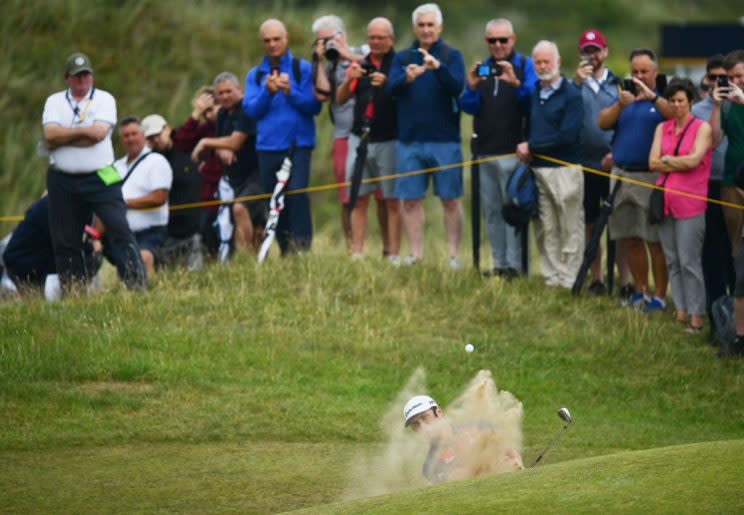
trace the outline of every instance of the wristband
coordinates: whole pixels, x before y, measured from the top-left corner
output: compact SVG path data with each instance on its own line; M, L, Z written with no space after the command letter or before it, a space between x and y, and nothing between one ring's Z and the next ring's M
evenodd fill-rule
M96 240L100 240L101 234L100 232L93 227L89 225L86 225L84 229L85 233L89 235L92 239Z

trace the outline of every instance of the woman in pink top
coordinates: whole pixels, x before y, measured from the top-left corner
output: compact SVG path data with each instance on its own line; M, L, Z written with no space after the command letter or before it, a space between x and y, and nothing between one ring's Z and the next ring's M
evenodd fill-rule
M659 226L659 235L666 260L676 310L675 317L676 321L687 326L686 331L695 334L701 332L705 313L706 299L702 267L702 248L705 231L705 217L707 188L710 174L712 131L708 123L693 116L690 111L695 91L693 83L688 79L673 79L664 93L672 109L674 118L663 122L657 127L649 158L650 170L662 173L656 185L664 185L664 220ZM673 191L687 193L699 197L693 198L678 194Z

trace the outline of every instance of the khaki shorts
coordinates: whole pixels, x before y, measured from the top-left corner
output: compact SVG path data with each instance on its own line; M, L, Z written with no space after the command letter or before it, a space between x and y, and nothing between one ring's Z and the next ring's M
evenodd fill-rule
M628 182L623 180L613 202L613 211L609 218L608 226L612 239L638 238L651 242L659 242L657 227L648 223L648 213L652 188ZM653 172L627 172L617 167L613 167L612 173L621 177L625 177L648 184L655 184L660 174ZM611 188L613 188L617 179L611 178Z

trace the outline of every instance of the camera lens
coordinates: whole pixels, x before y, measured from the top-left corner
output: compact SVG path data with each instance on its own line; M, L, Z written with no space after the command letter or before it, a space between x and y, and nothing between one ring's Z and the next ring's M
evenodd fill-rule
M334 61L338 59L340 55L338 50L333 42L330 41L326 43L324 55L329 60Z

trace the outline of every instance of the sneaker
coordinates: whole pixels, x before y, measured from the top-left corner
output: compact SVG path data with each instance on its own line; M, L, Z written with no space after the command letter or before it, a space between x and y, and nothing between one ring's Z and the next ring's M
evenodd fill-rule
M410 255L408 256L402 260L402 265L406 266L410 266L415 265L420 263L422 261L414 255Z
M364 255L365 254L356 252L351 254L350 259L352 261L360 261L364 259Z
M632 283L627 283L619 288L618 292L618 296L624 299L627 299L637 293Z
M619 303L621 307L630 307L636 309L643 309L646 303L652 300L642 293L636 293Z
M606 294L606 289L605 284L598 280L594 280L590 285L587 290L590 293L597 296L602 296Z
M645 302L645 304L643 307L643 311L647 313L663 311L666 307L665 301L658 297L654 296Z
M387 255L386 258L389 263L393 266L397 266L396 267L401 265L401 261L400 256L396 255Z
M449 268L452 270L458 270L462 267L457 257L449 257L448 264Z

